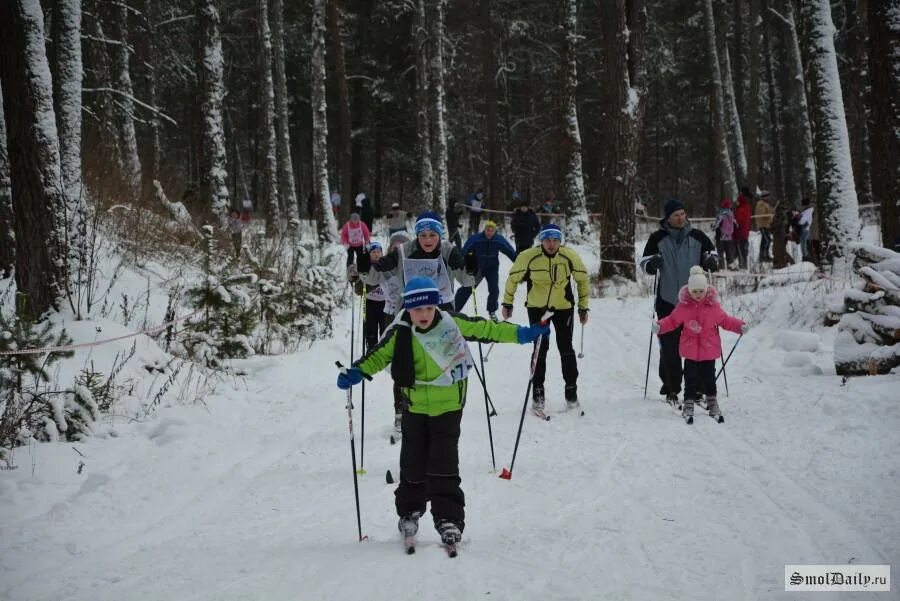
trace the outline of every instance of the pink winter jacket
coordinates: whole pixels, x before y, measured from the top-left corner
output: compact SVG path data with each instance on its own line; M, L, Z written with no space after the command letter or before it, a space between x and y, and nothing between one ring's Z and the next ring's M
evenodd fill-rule
M671 314L659 321L659 336L674 330L679 326L684 325L680 338L679 353L681 357L695 361L706 361L718 359L721 355L721 342L717 326L739 334L744 321L726 314L719 303L717 290L709 285L706 296L698 302L691 298L687 286L683 286L679 292L679 303Z
M340 235L341 241L344 246L355 247L362 247L370 242L370 231L364 222L358 221L355 228L352 222L346 222L340 231Z

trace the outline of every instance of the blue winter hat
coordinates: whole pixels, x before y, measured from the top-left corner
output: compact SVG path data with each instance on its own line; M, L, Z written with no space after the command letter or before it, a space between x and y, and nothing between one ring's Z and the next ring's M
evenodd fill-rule
M383 247L380 243L376 241L372 241L369 245L368 250L370 252L377 249L383 252Z
M561 228L554 224L546 224L541 230L538 236L539 240L542 241L546 239L555 239L561 242L563 238L563 234Z
M434 281L427 277L422 276L418 276L410 279L404 288L403 297L403 305L405 309L411 309L422 306L436 306L440 304L440 293L438 288Z
M684 210L684 206L682 202L676 198L670 198L666 203L664 207L664 216L667 220L675 211Z
M443 235L444 230L441 217L432 211L427 211L419 215L415 223L415 231L417 235L427 230L435 231L439 236Z

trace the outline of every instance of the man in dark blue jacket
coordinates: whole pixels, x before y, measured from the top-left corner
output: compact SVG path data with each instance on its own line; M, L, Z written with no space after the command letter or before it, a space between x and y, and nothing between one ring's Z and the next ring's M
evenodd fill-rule
M516 246L516 252L518 253L534 246L534 239L540 231L541 227L540 221L536 213L528 206L528 202L520 199L513 213L510 224Z
M669 199L665 205L665 216L660 222L660 229L651 235L644 249L640 265L646 273L657 276L655 308L658 319L668 316L678 303L678 293L687 283L691 266L700 265L707 271L716 271L718 267L718 256L711 240L698 229L692 229L683 205L678 199ZM661 394L665 394L668 402L676 404L681 388L683 369L679 348L681 327L660 337L659 375L662 382Z
M498 308L499 286L499 254L503 253L513 262L516 257L516 252L508 240L497 232L496 222L489 220L484 223L484 230L473 235L468 238L461 251L466 261L466 270L477 275L473 287L460 287L457 291L455 297L455 308L457 312L461 311L474 290L483 278L488 281L488 295L487 308L490 318L496 320L496 312Z

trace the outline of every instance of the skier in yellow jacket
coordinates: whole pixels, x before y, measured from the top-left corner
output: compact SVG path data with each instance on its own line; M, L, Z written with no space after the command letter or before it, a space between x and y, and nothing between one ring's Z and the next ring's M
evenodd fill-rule
M577 288L577 309L581 325L588 322L589 274L577 252L563 245L562 229L551 223L542 228L538 236L541 245L520 253L510 270L503 297L502 313L504 320L511 317L516 289L521 282L527 282L526 306L530 324L538 323L547 310L553 313L551 320L556 336L557 347L561 356L562 372L565 385L565 398L569 409L579 408L577 389L578 368L573 343L574 317L576 302L571 283L573 278ZM534 371L533 381L532 408L537 411L543 411L545 399L544 387L547 351L549 347L549 340L546 336L542 341Z

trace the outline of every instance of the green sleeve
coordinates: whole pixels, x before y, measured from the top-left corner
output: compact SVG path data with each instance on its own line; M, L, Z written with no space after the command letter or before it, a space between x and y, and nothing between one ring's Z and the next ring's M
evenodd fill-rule
M455 313L451 315L466 340L482 342L518 343L518 325L507 322L497 322L478 317L472 317L461 314Z
M362 357L355 362L352 366L358 368L367 375L372 376L387 367L393 360L397 329L399 326L395 325L388 330L377 344Z

